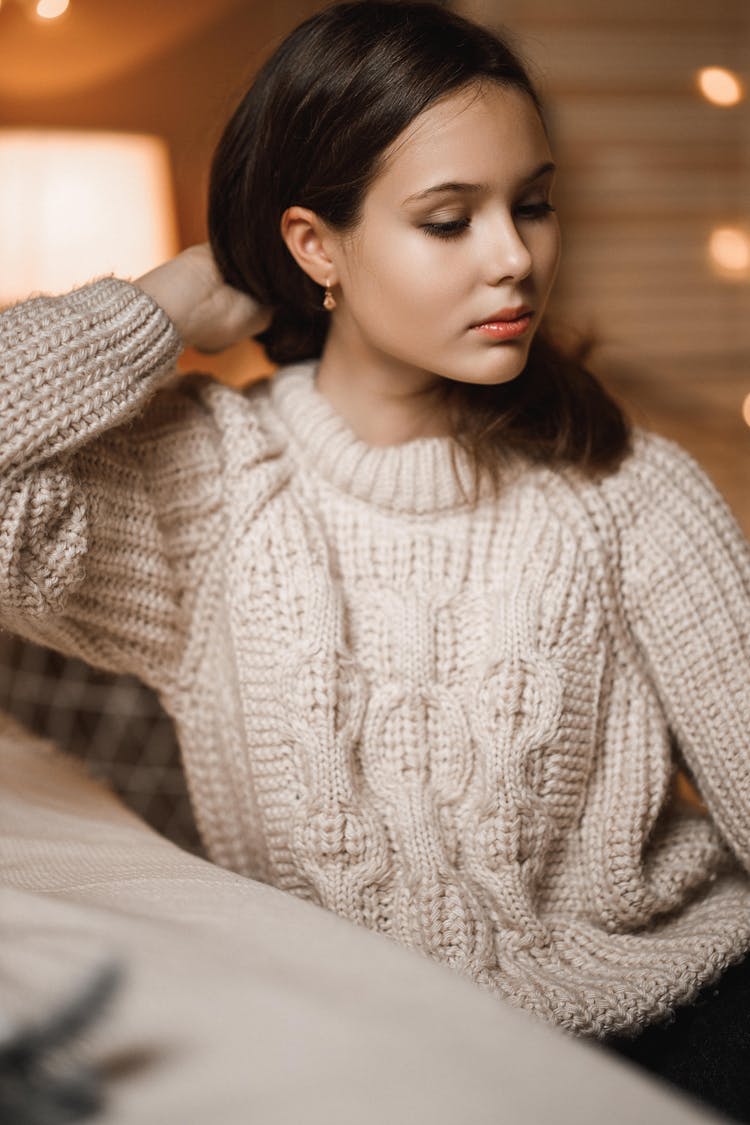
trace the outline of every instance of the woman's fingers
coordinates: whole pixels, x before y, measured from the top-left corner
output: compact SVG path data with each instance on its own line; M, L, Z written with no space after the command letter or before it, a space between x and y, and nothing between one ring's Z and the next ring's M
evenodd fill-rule
M220 351L246 337L263 331L270 323L274 309L259 304L247 295L226 284L220 274L208 245L204 243L190 247L174 258L142 276L135 282L156 300L170 317L187 345L208 352Z

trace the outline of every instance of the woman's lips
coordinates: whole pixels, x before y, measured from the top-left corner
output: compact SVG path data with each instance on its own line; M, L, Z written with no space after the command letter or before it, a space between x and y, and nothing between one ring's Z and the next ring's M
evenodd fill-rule
M506 339L513 338L523 335L529 327L533 318L533 313L528 313L518 318L511 320L490 321L483 324L473 326L472 330L496 339Z

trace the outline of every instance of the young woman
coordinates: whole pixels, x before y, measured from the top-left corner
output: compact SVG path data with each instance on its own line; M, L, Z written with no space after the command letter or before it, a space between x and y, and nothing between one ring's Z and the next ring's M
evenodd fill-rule
M37 297L2 315L0 596L5 627L106 668L137 674L154 687L176 723L197 821L213 861L313 901L452 966L495 994L569 1031L633 1051L644 1028L706 1007L702 1000L750 948L750 547L710 479L680 446L631 424L593 376L546 337L542 321L560 257L559 227L551 199L554 165L541 104L520 61L498 37L432 4L367 1L332 6L297 27L266 63L229 123L215 155L210 189L210 248L194 248L133 284L107 277L59 298ZM183 345L219 348L250 332L280 367L273 377L238 392L200 375L177 379L172 366ZM721 1076L696 1078L701 1044L681 1044L695 1091L740 1114L750 1104L727 1059ZM679 762L693 775L708 815L673 798Z

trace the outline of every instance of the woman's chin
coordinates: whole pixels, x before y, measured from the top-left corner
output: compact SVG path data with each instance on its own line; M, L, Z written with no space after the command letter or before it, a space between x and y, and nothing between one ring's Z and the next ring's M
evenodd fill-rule
M477 362L467 374L466 381L487 385L514 381L525 368L527 360L527 348L522 352L516 352L512 355L492 356L484 362Z

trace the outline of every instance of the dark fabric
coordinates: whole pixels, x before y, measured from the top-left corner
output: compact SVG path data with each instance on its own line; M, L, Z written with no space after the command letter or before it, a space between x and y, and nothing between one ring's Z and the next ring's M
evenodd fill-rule
M673 1021L649 1026L634 1039L612 1036L601 1041L603 1045L695 1096L736 1121L750 1122L750 956L746 956L742 961L728 968L714 985L706 986L692 1004L676 1009Z

